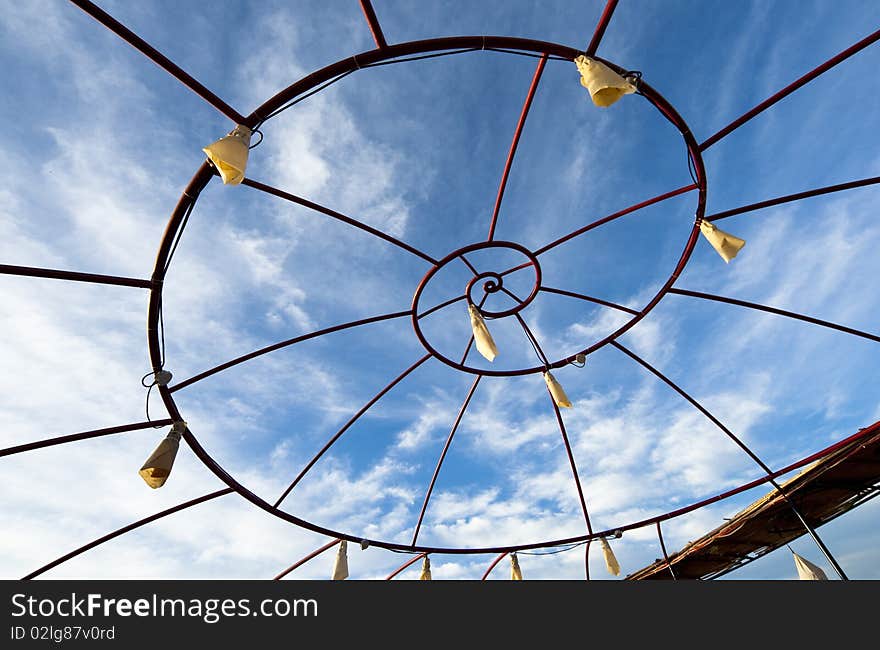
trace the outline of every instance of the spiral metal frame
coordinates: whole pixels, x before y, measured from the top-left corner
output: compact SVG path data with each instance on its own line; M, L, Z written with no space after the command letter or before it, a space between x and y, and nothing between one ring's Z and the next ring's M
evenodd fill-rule
M0 457L69 442L170 424L183 419L174 401L173 393L220 371L266 353L341 330L392 319L411 317L416 334L429 352L383 388L331 438L273 505L268 503L232 478L203 448L189 429L183 437L200 460L229 486L146 517L86 544L25 576L29 580L98 545L141 526L196 505L235 492L262 509L293 524L327 536L332 540L276 576L277 580L344 540L415 555L387 577L391 579L427 554L498 554L483 576L484 580L501 559L512 552L585 545L588 555L590 541L647 526L656 526L659 545L674 578L662 534L661 523L769 482L784 498L788 498L775 479L880 430L880 422L780 470L771 470L742 441L674 382L615 340L645 316L667 293L711 300L788 317L880 342L880 336L809 316L768 306L674 287L697 241L701 220L713 221L785 203L880 183L878 176L778 197L705 216L706 180L701 153L794 91L880 39L879 29L793 82L700 143L674 108L648 84L639 80L638 89L682 135L695 173L694 183L641 202L578 229L535 251L521 250L530 261L500 273L480 274L464 255L476 249L497 246L516 248L520 245L493 239L508 176L527 116L548 58L570 60L583 53L594 57L618 2L608 0L585 53L561 44L504 36L459 36L388 45L370 0L359 1L377 47L322 68L286 88L247 116L236 111L165 56L89 0L69 0L141 52L232 121L254 129L286 108L288 104L364 67L384 64L417 54L486 50L534 53L539 60L509 149L486 242L463 247L440 261L379 230L306 199L248 178L241 184L309 208L360 229L412 253L433 266L419 286L410 309L336 325L271 345L212 368L171 386L157 386L170 417L52 438L0 450ZM479 548L449 548L417 545L418 534L437 478L456 431L482 377L522 375L560 367L575 360L577 353L552 362L546 358L518 311L541 291L571 297L629 313L633 318L609 336L579 352L585 355L605 345L612 345L675 390L745 451L765 471L765 475L728 491L654 517L601 531L593 531L579 477L560 411L551 399L579 495L587 534L527 544ZM279 509L281 502L340 436L380 398L432 356L457 369L476 375L449 434L428 487L411 544L363 539L313 524ZM669 279L641 311L598 298L542 285L538 255L607 222L692 190L698 190L695 222L681 256ZM483 301L492 292L502 290L521 305L495 316L514 315L544 360L543 366L513 371L481 370L464 365L474 339L470 341L460 363L444 357L431 347L418 328L418 320L457 301L471 300L470 291L476 282L486 279ZM167 224L150 280L1 264L0 273L149 289L148 344L154 373L164 365L160 341L162 288L174 246L199 195L216 173L207 161L198 169L184 191ZM419 297L430 276L453 259L459 259L474 273L466 294L419 313ZM503 287L503 276L532 265L538 279L529 297L522 301ZM846 575L792 502L788 502L842 579ZM623 75L627 72L610 62L599 59Z

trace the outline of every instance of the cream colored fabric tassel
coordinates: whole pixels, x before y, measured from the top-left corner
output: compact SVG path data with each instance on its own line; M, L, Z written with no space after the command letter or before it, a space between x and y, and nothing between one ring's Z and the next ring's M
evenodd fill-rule
M703 220L700 225L700 229L702 234L722 258L728 263L733 259L746 243L746 241L719 229L713 223Z
M516 553L510 553L511 565L511 580L523 580L521 571Z
M822 569L804 558L793 552L792 551L794 560L800 580L828 580L827 576Z
M614 576L619 576L620 572L620 566L609 544L603 536L600 540L607 569L610 574Z
M473 335L477 350L489 361L492 362L498 353L496 345L481 314L475 305L469 303L468 307Z
M238 185L244 179L252 133L250 129L238 124L230 133L208 146L202 149L219 173L224 184Z
M563 388L551 373L550 371L547 371L542 374L553 399L557 406L571 409L572 405Z
M162 487L170 475L179 447L179 441L186 428L186 422L174 422L171 430L152 453L140 469L139 474L149 487L156 489Z
M339 545L334 565L332 577L333 580L345 580L349 576L347 556L347 540L342 540Z
M625 95L636 92L635 85L601 62L585 55L580 55L574 61L581 76L580 82L589 92L594 105L601 107L609 107Z
M423 560L422 568L419 580L432 580L432 577L430 561L428 556L425 556Z

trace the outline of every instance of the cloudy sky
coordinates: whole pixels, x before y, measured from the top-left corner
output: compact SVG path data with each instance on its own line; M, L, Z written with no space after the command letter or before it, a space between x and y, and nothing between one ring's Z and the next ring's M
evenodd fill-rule
M233 127L228 120L71 4L33 0L8 5L0 17L0 60L4 69L0 263L149 278L166 221L209 144ZM438 258L486 236L504 162L536 59L479 52L361 70L264 124L265 141L251 152L248 175L356 218ZM414 291L431 264L369 234L247 187L222 186L215 178L198 200L164 285L167 367L179 380L266 345L339 323L410 309ZM878 420L880 346L865 339L723 304L670 294L621 341L691 393L774 468L784 466ZM621 0L598 54L642 75L672 103L701 141L771 94L877 28L873 2L657 2ZM174 394L183 415L207 452L251 491L272 502L330 437L389 381L426 354L407 317L314 339L217 374ZM2 276L0 446L144 420L147 292L140 289ZM761 470L700 413L618 350L605 346L585 366L555 371L575 406L563 412L594 528L607 529L672 510L761 476ZM681 138L645 99L632 95L608 110L592 106L572 63L550 60L538 88L505 193L495 237L535 249L595 219L690 182ZM475 547L534 542L583 534L586 528L550 400L539 375L481 380L447 455L418 538L425 545ZM676 286L757 302L876 332L880 191L874 186L729 218L720 224L749 242L729 266L701 239ZM147 429L2 458L0 576L14 578L131 521L225 486L183 446L166 487L150 491L136 471L165 432ZM474 377L429 358L352 425L283 503L285 510L314 523L360 536L408 544L439 454ZM244 3L104 2L102 6L244 114L312 70L375 46L356 0ZM706 151L709 213L793 192L880 174L876 137L878 45L849 59ZM268 578L328 540L260 511L233 493L115 539L45 574L54 578ZM671 274L692 227L697 195L687 193L596 229L540 256L545 283L641 309ZM374 1L388 42L467 34L515 35L586 47L603 2ZM622 313L563 296L541 294L522 314L550 358L567 356L617 329ZM880 579L878 504L871 502L819 530L851 578ZM666 524L667 546L679 549L768 491L762 487ZM471 334L463 302L424 318L425 334L442 353L460 358ZM501 352L491 368L510 369L539 364L514 318L489 321ZM526 578L581 578L583 550L519 557ZM653 528L629 533L613 544L625 575L660 556ZM382 578L407 558L374 548L349 550L352 579ZM426 289L424 307L461 295L471 274L463 264L449 264ZM434 578L479 578L492 556L433 556ZM784 548L727 577L791 580L797 573ZM523 261L514 252L474 254L478 270L500 271ZM329 553L296 570L299 578L328 578L333 559ZM832 573L810 541L801 537L793 548ZM510 276L510 289L526 294L533 280L528 269ZM595 546L590 573L607 578ZM487 307L507 307L496 294ZM471 352L475 367L491 366Z

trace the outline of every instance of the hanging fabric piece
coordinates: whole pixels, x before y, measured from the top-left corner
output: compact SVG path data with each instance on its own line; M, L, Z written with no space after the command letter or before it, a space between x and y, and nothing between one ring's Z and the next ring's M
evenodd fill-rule
M620 566L608 542L604 537L600 537L603 553L607 569L610 574L614 576L620 576Z
M333 580L344 580L349 576L347 554L347 540L342 540L339 545L334 565L332 577Z
M824 571L819 567L792 551L794 560L800 580L828 580L828 579Z
M425 556L423 560L422 568L419 580L432 580L430 561L428 556Z
M559 407L569 408L573 407L563 388L551 373L550 371L545 371L543 374L544 379L554 401Z
M468 307L473 335L477 350L489 361L492 362L498 353L496 345L491 335L481 314L476 306L469 302Z
M139 474L149 487L156 489L162 487L170 475L179 447L179 441L186 428L186 422L174 422L171 430L152 453L140 469Z
M703 220L700 225L700 229L702 234L723 259L728 263L733 259L746 243L746 241L719 229L711 222Z
M203 149L208 158L219 173L224 184L238 185L244 178L252 133L250 129L238 124L230 133Z
M590 93L591 99L596 106L603 107L608 107L615 103L624 95L636 92L636 86L603 63L585 55L579 55L574 61L581 76L580 82Z
M521 571L516 553L510 553L511 565L511 580L523 580Z

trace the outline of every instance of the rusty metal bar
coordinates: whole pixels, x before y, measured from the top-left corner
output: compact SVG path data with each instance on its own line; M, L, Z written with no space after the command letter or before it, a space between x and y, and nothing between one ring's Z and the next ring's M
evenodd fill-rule
M381 27L372 5L371 0L360 0L360 4L374 40L378 48L385 48L388 46Z
M331 548L341 543L342 539L336 539L317 549L292 565L274 577L273 580L280 580L297 568Z
M372 398L333 435L330 439L300 472L273 505L276 509L313 466L346 431L370 408L395 386L407 376L432 356L431 354L426 354L396 377Z
M611 344L660 379L692 405L713 423L750 457L767 475L771 484L776 490L788 503L791 509L839 575L842 580L848 579L845 573L829 550L813 528L802 515L791 498L774 479L772 470L740 439L695 399L662 373L633 352L616 341L612 341Z
M30 580L55 567L91 549L132 530L185 509L233 492L233 488L227 488L201 496L177 505L118 529L70 552L30 573L22 578L22 580Z
M417 315L418 318L422 318L428 315L446 307L456 302L468 299L466 295L460 296L446 301L427 310L421 314Z
M498 215L512 164L525 122L527 118L533 99L545 67L548 56L545 52L538 62L526 97L521 112L513 137L503 171L494 207L487 241L493 241Z
M540 255L553 248L565 242L599 226L641 209L674 197L698 188L697 184L691 184L674 190L649 199L597 220L558 239L534 251L535 256Z
M391 313L341 324L319 330L277 343L236 358L184 380L169 388L171 393L186 387L207 377L262 355L311 339L339 331L363 325L412 315L410 310L399 312Z
M152 280L116 276L31 267L0 264L0 274L56 279L89 283L124 286L149 289L153 287Z
M407 251L435 265L439 262L421 251L379 230L338 212L298 196L245 177L241 184L308 208L367 232Z
M173 424L173 420L169 419L157 420L130 424L66 435L0 449L0 457L7 456L56 445L114 434L150 428L157 428Z
M510 553L506 551L498 555L489 566L480 580L486 581L488 577L491 572L500 561Z
M705 217L704 220L715 221L732 216L790 202L836 192L880 183L880 176L873 177L801 192L771 199L724 211Z
M639 315L638 311L621 305L586 295L568 291L542 286L539 290L546 292L567 296L595 303L604 306L629 313L635 315Z
M805 85L822 74L880 39L880 30L877 30L860 41L825 62L782 89L735 120L707 139L699 145L700 151L704 151L717 142L765 110L801 87Z
M387 576L386 580L391 580L407 568L421 559L427 556L429 554L423 552L416 555L412 558L399 567Z
M668 293L693 297L740 306L791 318L865 338L880 343L880 336L858 330L812 317L760 304L711 294L681 289L671 288Z
M238 124L253 126L254 120L250 121L230 106L177 65L132 31L93 3L88 0L69 0L77 7L139 51L228 118Z
M431 495L440 471L455 434L459 425L475 391L482 377L483 376L477 375L468 392L458 413L445 443L426 492L422 507L416 524L412 541L412 545L415 546Z
M596 27L592 38L586 50L587 56L593 56L597 50L599 45L610 22L613 13L618 3L618 0L608 0L598 23Z

